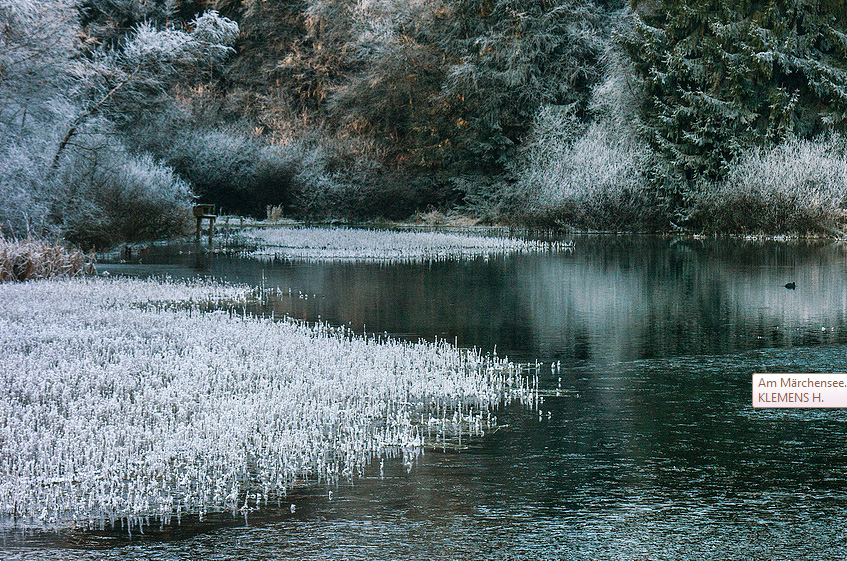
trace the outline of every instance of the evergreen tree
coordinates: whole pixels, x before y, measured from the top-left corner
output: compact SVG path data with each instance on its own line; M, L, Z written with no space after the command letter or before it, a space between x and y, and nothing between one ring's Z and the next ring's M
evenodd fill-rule
M334 91L329 104L330 115L346 130L374 138L385 146L387 159L393 163L412 166L422 170L438 169L443 164L445 117L442 104L436 101L445 77L447 55L433 42L432 29L446 14L442 0L425 0L411 3L394 0L382 0L351 10L350 43L346 48L349 73Z
M591 90L600 75L597 61L603 49L600 9L590 0L555 2L544 0L431 0L402 4L392 0L371 3L351 28L354 33L349 78L337 89L331 106L335 113L358 133L370 134L385 142L393 160L430 172L501 174L531 126L536 110L543 105L574 105L584 111Z
M745 148L777 142L790 136L811 137L827 129L843 129L847 118L847 3L842 0L662 0L649 4L636 2L635 35L623 41L644 84L643 119L652 143L688 181L699 176L723 178L729 162Z
M454 0L450 5L452 13L438 37L439 44L454 62L448 69L442 96L455 125L452 132L453 151L465 166L486 172L497 172L503 169L530 127L536 111L543 105L575 105L579 114L583 115L592 87L600 79L598 60L602 53L601 12L595 3L584 0L568 0L561 2L542 0Z

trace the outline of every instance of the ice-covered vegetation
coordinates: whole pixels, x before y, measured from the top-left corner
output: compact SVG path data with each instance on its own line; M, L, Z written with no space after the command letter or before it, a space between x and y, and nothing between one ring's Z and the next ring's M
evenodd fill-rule
M66 248L65 246L39 239L29 238L22 240L9 240L4 237L0 236L0 283L12 281L21 281L54 277L71 276L90 274L94 272L94 259L92 255L87 256L78 250Z
M187 233L191 227L191 186L175 174L172 169L146 154L130 154L121 146L96 146L106 140L101 136L89 137L85 145L95 144L96 158L82 150L74 153L55 174L59 184L53 191L52 218L62 224L63 237L80 246L101 248L108 247L118 241L139 241L165 239Z
M661 221L659 209L645 172L649 164L649 151L645 145L607 120L597 121L586 127L580 124L566 108L544 107L537 116L533 139L525 146L525 165L522 169L521 183L525 199L523 211L529 221L596 230L613 231L656 228Z
M5 391L0 401L0 515L4 523L22 526L119 523L136 529L140 524L173 522L186 513L202 514L223 510L243 513L275 500L300 481L331 482L356 476L376 456L404 451L412 455L422 446L487 428L496 405L526 390L519 372L503 359L489 358L439 342L414 344L352 335L341 330L233 313L233 308L255 296L249 288L203 282L183 283L89 278L0 285L0 380Z
M809 213L787 226L769 217L796 214L790 198L759 199L745 225L701 212L705 187L720 186L704 198L718 200L732 184L756 180L747 162L783 143L808 142L847 131L847 98L843 86L847 65L847 3L836 1L658 0L654 1L586 0L546 3L529 0L368 0L320 0L166 1L18 0L0 3L0 127L0 226L16 235L41 229L96 247L144 237L180 234L183 223L177 219L138 228L139 221L174 216L173 198L190 202L180 181L162 181L172 170L198 198L227 212L259 217L268 206L281 208L285 217L309 220L401 220L427 210L458 211L489 222L609 230L674 230L775 233L791 228L833 232L831 217L844 207ZM149 173L135 174L127 197L149 208L166 200L162 213L143 213L132 227L95 223L105 209L96 199L103 176L118 176L145 158ZM565 140L556 121L565 113L572 122ZM149 201L144 196L170 186L169 196ZM156 188L136 189L141 179Z
M190 82L233 52L230 45L239 31L236 23L210 11L187 21L187 29L177 29L163 19L155 24L148 18L161 11L160 3L117 2L91 3L74 0L0 2L0 127L0 228L21 238L29 233L58 235L87 246L103 247L120 241L181 234L192 194L188 185L177 178L165 164L128 146L127 127L173 104L172 89L177 82ZM108 10L131 10L138 19L118 17L108 27L110 36L87 19Z
M287 228L247 229L238 235L245 244L259 246L247 254L251 257L315 261L348 260L383 262L389 263L432 261L470 258L500 254L547 250L553 247L571 247L563 244L554 244L511 237L475 235L468 233L374 230L343 228Z
M575 106L542 106L534 117L531 133L523 144L517 166L519 211L530 222L560 226L573 226L584 229L608 231L661 229L664 221L661 205L651 184L649 171L653 165L651 150L637 130L638 106L634 90L628 82L628 67L624 56L616 48L609 48L602 59L606 77L594 87L589 104L590 122L580 117Z
M824 233L837 232L847 221L847 138L833 134L828 137L811 141L791 139L769 148L758 148L733 162L725 179L720 182L703 182L692 195L690 223L707 232L733 231L751 233L800 233L809 232Z

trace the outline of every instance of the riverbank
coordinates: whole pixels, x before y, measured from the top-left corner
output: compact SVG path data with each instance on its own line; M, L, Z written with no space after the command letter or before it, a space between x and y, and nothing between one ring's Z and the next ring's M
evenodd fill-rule
M352 224L338 223L312 225L288 219L264 220L227 216L220 221L211 251L237 254L262 260L325 261L367 261L387 263L434 261L446 259L468 259L526 252L573 251L579 239L584 237L605 236L611 239L633 236L653 236L659 239L699 240L722 239L755 242L789 242L805 240L843 240L846 236L837 232L802 235L792 234L702 234L679 232L647 233L587 231L561 231L475 224L458 225L453 221L442 224L410 222L387 222ZM142 263L155 247L184 244L188 252L198 251L204 253L211 250L205 242L195 247L193 235L179 240L127 244L97 255L102 262Z
M386 221L382 220L358 222L337 221L327 222L306 222L290 219L256 219L234 216L224 216L216 228L223 233L237 233L246 229L306 228L337 228L407 232L431 232L489 237L518 237L553 240L585 235L612 235L616 236L639 235L649 235L698 239L717 238L753 240L840 239L847 237L847 214L841 213L844 217L840 227L822 231L769 233L752 231L742 232L720 232L712 230L703 232L678 226L670 229L645 230L578 228L554 223L524 224L509 222L484 222L470 214L445 214L435 211L421 217L417 215L405 221Z

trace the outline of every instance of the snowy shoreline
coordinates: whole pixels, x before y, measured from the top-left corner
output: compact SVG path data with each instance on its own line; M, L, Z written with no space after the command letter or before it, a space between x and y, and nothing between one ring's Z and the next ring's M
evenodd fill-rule
M244 316L225 310L206 312L201 310L248 301L251 288L206 282L185 283L91 278L0 284L0 379L7 390L0 402L0 524L10 527L125 524L136 527L148 518L167 524L186 514L250 511L302 481L329 482L356 476L372 459L401 450L409 453L457 433L480 434L492 425L492 409L524 392L518 368L505 361L439 343L404 343L390 339L365 339L334 328Z

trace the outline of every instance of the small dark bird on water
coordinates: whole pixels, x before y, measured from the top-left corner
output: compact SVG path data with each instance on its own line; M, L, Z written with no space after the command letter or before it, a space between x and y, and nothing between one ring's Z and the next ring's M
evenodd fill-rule
M793 290L797 287L796 286L795 282L790 282L785 285L786 290L787 289Z

